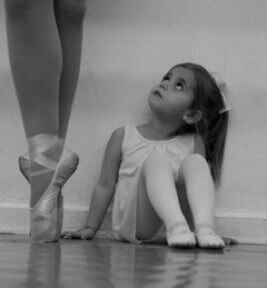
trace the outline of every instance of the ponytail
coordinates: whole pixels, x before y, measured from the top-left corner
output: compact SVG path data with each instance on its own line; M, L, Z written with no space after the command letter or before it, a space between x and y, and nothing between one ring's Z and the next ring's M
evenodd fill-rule
M212 177L214 181L216 187L218 187L221 181L222 164L223 164L225 146L226 140L228 123L229 119L229 114L226 110L226 112L217 115L216 119L210 122L210 126L208 127L208 131L206 135L205 143L206 153L206 158L209 164L211 171Z

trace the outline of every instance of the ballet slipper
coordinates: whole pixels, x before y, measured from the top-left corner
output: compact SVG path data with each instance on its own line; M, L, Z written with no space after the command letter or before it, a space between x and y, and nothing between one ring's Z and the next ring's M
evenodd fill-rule
M63 205L64 207L64 198L61 192L62 187L63 187L66 182L72 175L75 171L76 170L79 163L79 159L78 155L74 153L67 149L65 149L63 153L62 158L64 158L68 157L72 158L72 165L69 166L65 171L61 171L61 173L59 173L59 179L57 180L57 184L60 189L58 193L57 206L58 210L57 217L58 221L57 232L57 236L54 238L58 239L60 238L63 224L64 212ZM22 174L29 183L30 183L30 160L29 155L30 154L26 153L19 157L19 167ZM31 236L31 231L30 234Z
M191 232L186 222L177 222L174 224L168 229L167 234L167 242L169 247L174 248L192 248L196 246L196 241L194 233Z
M197 241L197 243L200 248L209 249L222 249L225 247L225 243L223 239L218 235L216 233L211 226L202 226L198 227L196 235Z

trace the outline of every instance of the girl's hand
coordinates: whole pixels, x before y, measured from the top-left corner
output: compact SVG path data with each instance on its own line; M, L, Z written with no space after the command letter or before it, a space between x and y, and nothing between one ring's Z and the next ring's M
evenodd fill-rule
M75 231L64 231L61 236L64 239L81 239L86 240L91 239L95 236L96 232L91 228L87 227L85 227Z

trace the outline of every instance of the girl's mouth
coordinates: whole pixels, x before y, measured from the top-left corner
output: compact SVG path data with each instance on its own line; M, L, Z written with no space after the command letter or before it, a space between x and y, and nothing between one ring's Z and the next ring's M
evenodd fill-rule
M162 100L163 97L162 97L161 93L157 90L156 89L153 93L153 94Z

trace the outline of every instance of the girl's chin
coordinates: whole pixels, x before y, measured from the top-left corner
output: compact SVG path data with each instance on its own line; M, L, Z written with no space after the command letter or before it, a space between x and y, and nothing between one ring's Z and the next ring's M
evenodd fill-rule
M153 114L159 115L162 113L161 109L162 111L161 107L163 106L159 105L159 103L156 103L156 100L155 102L151 101L152 102L148 101L148 104L150 109Z

